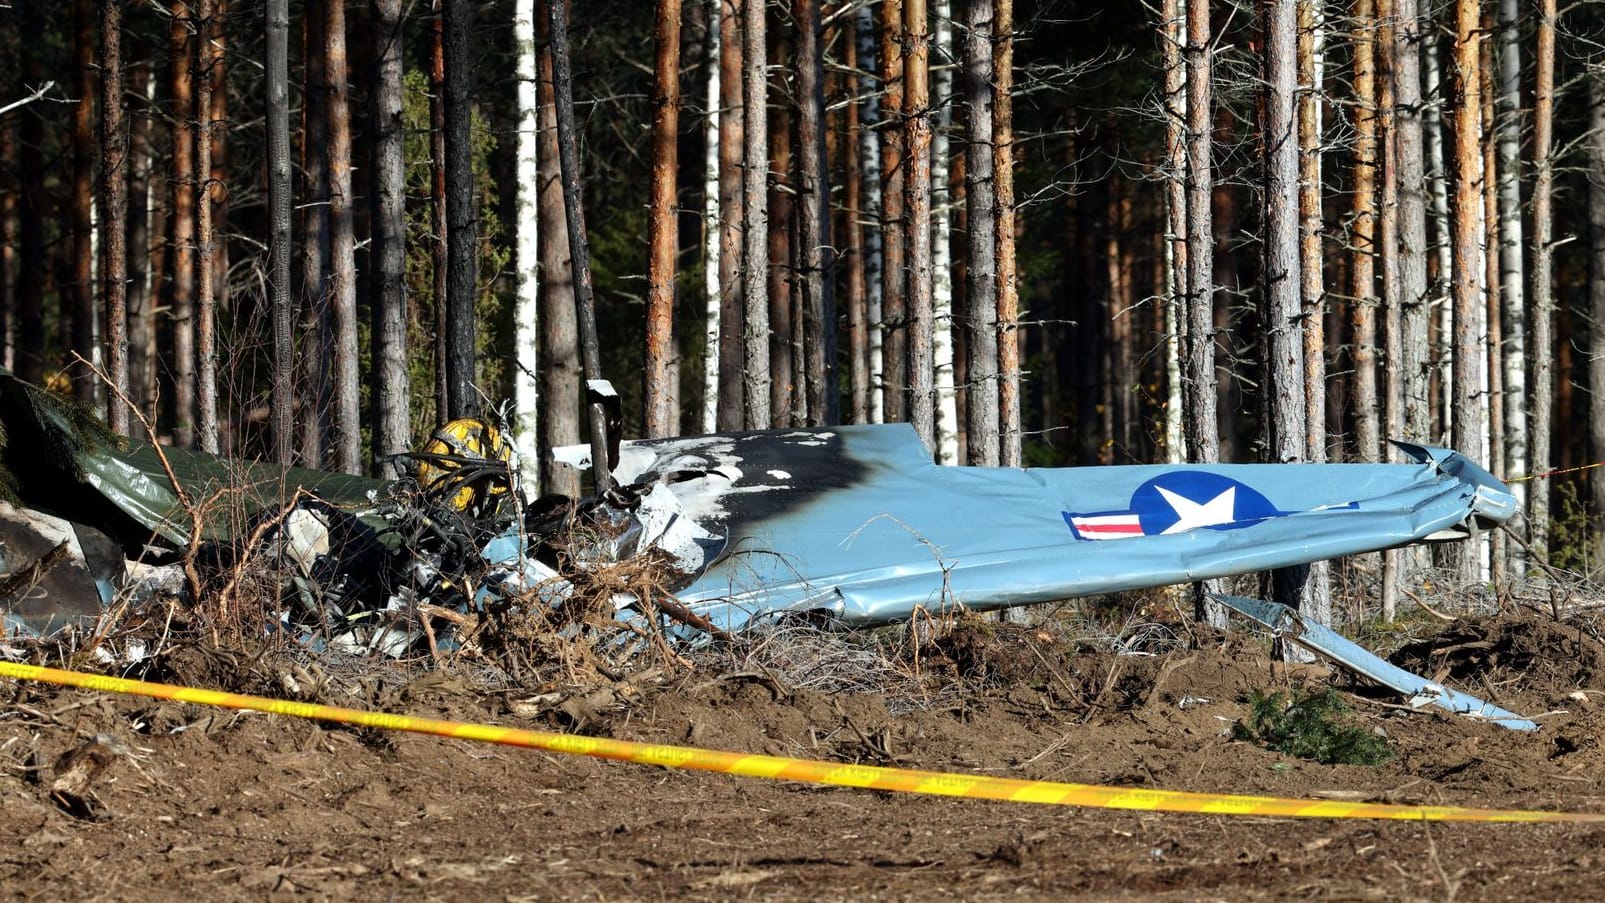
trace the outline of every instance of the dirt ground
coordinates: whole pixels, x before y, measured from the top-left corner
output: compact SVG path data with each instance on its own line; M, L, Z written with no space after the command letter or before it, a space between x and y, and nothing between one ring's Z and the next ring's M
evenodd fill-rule
M0 890L15 899L204 899L695 899L860 900L1360 898L1454 900L1592 897L1605 867L1605 827L1456 825L1141 814L892 795L688 773L166 703L0 681L0 825L9 840L0 856ZM1595 621L1508 617L1461 622L1399 651L1399 660L1538 719L1543 729L1531 736L1442 716L1403 712L1389 699L1316 669L1290 672L1269 662L1263 639L1210 639L1157 655L1114 655L1041 629L985 628L928 651L914 679L893 690L842 694L790 688L763 671L713 663L657 681L637 680L582 697L488 690L472 680L433 673L404 682L329 683L313 695L334 704L733 750L1038 778L1204 791L1605 812L1605 653ZM1338 686L1361 724L1384 733L1395 756L1382 766L1323 766L1229 739L1248 692L1301 681ZM111 734L127 748L92 784L91 812L68 813L49 796L53 762L94 734ZM153 678L216 685L217 660L175 654Z

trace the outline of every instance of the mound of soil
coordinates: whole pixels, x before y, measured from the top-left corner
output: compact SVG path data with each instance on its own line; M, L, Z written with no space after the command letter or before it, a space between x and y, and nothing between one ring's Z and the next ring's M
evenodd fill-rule
M390 898L404 894L431 899L964 899L1361 897L1463 900L1592 896L1605 829L1574 826L1493 826L1257 819L1073 809L906 796L681 772L400 734L380 734L267 716L0 681L0 827L13 841L0 858L0 882L16 897L145 899ZM586 690L584 719L541 693L500 691L436 674L401 685L387 678L347 691L338 680L312 688L322 701L448 718L770 754L1094 783L1354 800L1605 811L1605 713L1562 692L1591 687L1599 647L1585 628L1508 620L1460 624L1400 660L1511 683L1521 693L1560 694L1571 703L1541 717L1539 734L1521 734L1347 694L1359 723L1386 736L1395 758L1376 767L1314 765L1229 737L1250 690L1333 682L1327 671L1271 663L1258 640L1229 640L1156 655L1114 655L1044 631L988 628L923 654L920 677L882 692L840 694L790 688L759 669L700 670ZM88 806L71 811L50 796L57 758L98 734L117 737L124 751L88 784ZM173 672L208 676L217 658L180 661Z
M1501 702L1540 707L1559 704L1579 691L1605 690L1605 644L1596 615L1583 613L1563 621L1532 615L1506 615L1458 620L1426 640L1407 644L1391 657L1393 663L1427 677L1478 692L1484 687L1496 690Z

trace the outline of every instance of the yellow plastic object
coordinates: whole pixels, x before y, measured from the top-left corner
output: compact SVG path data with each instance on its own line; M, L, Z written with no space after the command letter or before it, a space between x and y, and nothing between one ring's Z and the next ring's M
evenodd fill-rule
M427 444L420 450L416 476L420 487L458 511L484 511L491 505L498 504L510 489L507 466L511 458L511 450L500 430L490 423L475 418L462 418L450 422L435 431ZM494 473L473 472L472 464L493 462L504 465Z
M1544 810L1513 810L1318 800L1081 784L869 766L628 741L441 720L244 695L192 687L169 685L30 665L0 660L0 677L234 709L541 750L549 752L767 779L906 793L1107 809L1202 813L1214 815L1424 821L1551 823L1605 823L1605 813Z

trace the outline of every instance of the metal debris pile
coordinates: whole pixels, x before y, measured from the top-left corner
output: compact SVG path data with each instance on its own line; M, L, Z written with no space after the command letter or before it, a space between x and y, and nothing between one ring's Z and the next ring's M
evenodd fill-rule
M1502 482L1453 451L1400 444L1403 464L1170 465L1025 469L938 466L908 424L765 431L622 443L607 463L606 492L588 498L526 497L510 445L495 424L456 420L398 462L406 476L386 481L218 458L190 451L121 442L79 422L62 403L0 369L0 488L14 487L16 506L0 509L0 604L8 637L44 636L78 620L105 619L142 598L129 592L129 560L169 565L139 579L147 594L182 583L195 607L248 608L238 591L243 574L259 575L250 605L263 627L315 651L394 656L465 653L524 643L562 660L577 648L616 663L651 649L671 661L695 645L794 618L862 627L960 610L981 611L1284 568L1417 542L1460 539L1513 517L1517 502ZM1250 618L1413 699L1519 728L1531 723L1421 679L1376 668L1374 657L1287 610L1222 599ZM578 468L592 466L589 447L553 451Z

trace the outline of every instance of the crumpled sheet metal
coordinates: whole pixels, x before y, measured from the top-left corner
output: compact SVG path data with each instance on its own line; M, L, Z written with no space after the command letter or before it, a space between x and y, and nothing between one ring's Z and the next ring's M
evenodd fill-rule
M1512 517L1517 503L1504 484L1455 451L1400 444L1408 464L1173 465L1015 469L937 466L908 424L747 433L625 443L616 473L621 482L665 480L682 504L681 514L724 540L710 566L676 593L681 602L724 629L739 629L755 618L782 612L815 612L855 625L890 622L956 604L983 610L1236 575L1303 564L1425 540L1454 538Z
M1327 627L1303 620L1296 611L1283 604L1214 593L1215 600L1270 629L1273 633L1333 661L1405 696L1413 709L1431 706L1480 721L1491 722L1507 729L1528 732L1537 730L1537 724L1506 709L1414 674L1385 661Z

